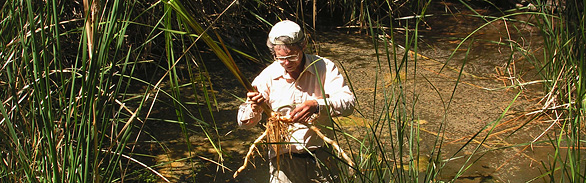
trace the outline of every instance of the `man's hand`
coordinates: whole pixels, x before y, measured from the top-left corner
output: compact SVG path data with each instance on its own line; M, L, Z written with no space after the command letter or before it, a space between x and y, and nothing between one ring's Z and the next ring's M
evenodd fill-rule
M263 96L258 92L247 92L247 103L248 101L251 105L251 107L254 113L255 111L256 113L261 112L262 109L260 105L265 102L265 100Z
M308 100L303 103L297 106L290 114L292 116L292 120L293 122L304 123L308 123L312 119L312 115L317 112L318 107L319 103L315 100Z

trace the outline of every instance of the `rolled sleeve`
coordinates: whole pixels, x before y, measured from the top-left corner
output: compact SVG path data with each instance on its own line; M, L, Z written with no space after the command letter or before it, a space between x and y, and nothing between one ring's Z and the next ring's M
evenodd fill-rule
M253 111L249 103L244 103L239 106L239 107L237 119L238 119L238 123L239 127L244 128L249 128L256 125L260 120L262 116L262 115Z
M247 102L244 103L239 106L238 114L237 118L239 127L247 129L252 127L258 124L258 123L262 118L262 110L258 112L254 112L252 109L250 103L247 98ZM256 77L252 84L265 99L267 101L271 100L269 98L268 92L269 88L266 83L268 82L266 81L270 78L262 74ZM267 104L270 106L270 103Z

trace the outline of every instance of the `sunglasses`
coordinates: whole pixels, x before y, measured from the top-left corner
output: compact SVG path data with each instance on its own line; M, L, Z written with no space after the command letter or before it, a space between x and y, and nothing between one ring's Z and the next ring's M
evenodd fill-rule
M274 58L278 61L280 62L278 63L284 63L285 61L286 60L290 62L295 62L299 60L299 59L298 55L291 55L287 56L275 56Z

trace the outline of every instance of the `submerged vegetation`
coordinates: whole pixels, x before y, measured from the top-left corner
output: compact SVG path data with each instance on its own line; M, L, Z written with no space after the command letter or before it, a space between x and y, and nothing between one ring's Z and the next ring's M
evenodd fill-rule
M290 19L299 22L311 38L330 27L339 27L370 38L377 57L377 75L371 104L359 103L356 113L367 122L362 123L366 134L349 134L340 126L331 127L336 133L332 138L348 151L353 163L346 163L341 158L340 165L355 164L353 174L341 167L344 182L416 182L455 181L486 153L499 149L518 147L529 148L537 144L551 147L552 152L547 159L539 159L541 174L524 181L585 182L586 178L584 113L586 109L586 29L584 1L558 0L528 0L512 4L508 1L423 1L409 0L387 1L267 1L157 0L102 1L98 0L64 1L7 0L2 4L0 26L0 155L0 181L5 182L80 182L171 181L159 171L159 167L181 161L203 160L211 162L223 171L234 171L235 167L223 165L228 158L241 164L241 159L232 157L223 148L219 124L215 120L221 105L214 87L219 87L215 71L207 69L220 63L233 74L219 76L227 80L234 78L243 86L242 91L251 90L247 75L240 71L242 67L270 62L270 56L263 46L267 30L277 20ZM461 80L475 33L497 22L516 22L515 26L507 27L503 39L482 41L509 47L510 56L504 70L510 84L505 88L515 88L521 94L527 84L541 83L545 94L535 103L541 107L526 114L530 119L505 136L520 132L523 127L532 125L531 121L543 121L549 127L531 141L501 146L495 149L481 149L494 128L502 121L513 101L494 121L479 129L453 152L444 151L445 117L434 131L435 139L427 139L432 145L423 153L418 116L415 109L417 99L408 93L416 93L417 87L404 87L407 79L417 77L418 54L422 47L421 34L429 26L425 19L431 16L455 16L465 10L471 13L465 15L481 20L483 24L467 35L454 38L458 43L453 52L443 63L446 69L455 65L458 73L452 93L453 97ZM186 156L154 164L151 159L154 155L142 150L146 145L168 149L156 136L170 126L181 131ZM544 45L539 49L531 49L523 44L524 37L520 25L537 28ZM531 62L539 78L534 81L524 81L521 73L516 72L515 62L521 59ZM190 134L198 133L212 147L215 154L204 157L192 146ZM441 176L450 161L459 158L465 159L453 175ZM433 4L443 4L446 8L445 15L431 15L428 11ZM376 85L385 75L394 76L392 85L379 90ZM441 99L443 111L454 110L451 97ZM476 11L475 7L495 10L489 15ZM199 167L189 166L187 171L197 175ZM473 149L463 158L457 154L464 149ZM446 2L457 4L463 9L450 9ZM333 118L339 123L360 123L351 119L346 122ZM309 51L317 52L320 48L315 45ZM351 83L361 78L347 78ZM365 110L365 105L372 105L371 110ZM195 181L194 176L182 181ZM527 19L516 19L521 14Z

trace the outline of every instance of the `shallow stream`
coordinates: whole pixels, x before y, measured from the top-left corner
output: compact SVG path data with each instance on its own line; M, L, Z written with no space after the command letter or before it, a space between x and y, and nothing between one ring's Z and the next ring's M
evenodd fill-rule
M358 101L357 112L348 118L337 119L345 131L358 138L385 110L383 105L399 84L403 88L406 103L413 106L409 109L415 124L419 125L420 154L426 157L439 145L437 141L441 141L441 157L435 160L441 168L440 176L435 180L449 180L458 175L456 182L524 182L533 180L544 172L541 162L547 163L549 154L554 150L545 144L528 144L537 139L544 140L542 134L550 124L529 114L539 108L538 103L544 95L541 84L532 84L521 87L510 87L516 84L539 80L534 67L519 54L512 54L507 40L511 40L536 54L542 50L537 29L518 22L508 21L496 21L478 31L467 41L457 48L462 39L485 23L481 18L469 16L472 12L462 7L444 3L435 3L430 9L432 16L425 19L426 28L421 28L418 51L410 50L405 54L404 43L396 42L397 63L406 54L409 58L408 64L401 66L400 72L396 73L395 57L387 60L382 39L378 39L378 58L370 35L358 34L355 29L338 28L313 34L320 54L334 61L344 70L353 88ZM151 155L155 164L170 162L156 168L172 182L264 182L268 181L268 168L263 157L257 156L254 160L255 169L251 164L236 180L232 178L233 171L240 166L251 142L262 133L261 127L245 130L236 128L236 110L240 102L231 95L244 96L245 91L228 72L221 71L222 65L208 67L212 71L219 74L213 79L219 103L220 112L213 112L217 131L207 131L207 133L220 135L221 145L224 169L211 161L218 161L219 157L200 127L194 126L188 134L193 150L189 151L179 127L168 123L151 123L149 129L165 149L155 143L141 147ZM241 66L244 73L252 79L264 66L254 64ZM172 114L156 110L153 115L172 118ZM404 37L406 32L396 29L394 37ZM478 9L477 12L484 14L497 14L491 10ZM522 20L530 20L528 16L518 16ZM467 170L459 173L464 164ZM387 129L387 134L392 134L393 129ZM491 135L485 136L490 129ZM381 34L378 38L388 36ZM260 154L267 152L261 149ZM476 138L470 140L478 132Z

